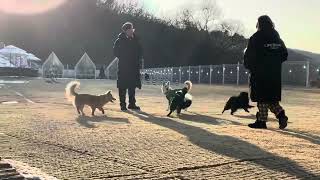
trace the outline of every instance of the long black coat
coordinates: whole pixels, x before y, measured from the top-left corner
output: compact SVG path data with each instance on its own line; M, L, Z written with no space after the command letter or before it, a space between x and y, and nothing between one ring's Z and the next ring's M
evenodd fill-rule
M118 76L117 87L121 89L133 88L137 88L141 89L140 69L140 65L141 65L140 61L142 57L142 47L140 43L138 38L135 36L132 38L128 38L125 33L120 33L117 39L114 44L113 51L114 49L114 56L118 58L119 59L118 66Z
M250 97L253 102L276 102L281 101L281 92L282 86L281 77L282 67L282 63L287 60L288 54L286 47L284 43L281 39L277 31L273 29L266 31L257 31L250 39L244 57L244 64L246 68L250 70Z

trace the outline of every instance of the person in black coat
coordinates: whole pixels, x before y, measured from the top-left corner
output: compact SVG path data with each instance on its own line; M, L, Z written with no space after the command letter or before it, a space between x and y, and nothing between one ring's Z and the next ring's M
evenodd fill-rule
M287 125L288 118L285 114L284 109L280 106L282 85L281 81L282 63L287 60L288 54L286 47L279 34L274 28L274 24L269 16L264 15L258 18L257 28L257 32L250 37L244 57L244 65L250 72L250 97L253 102L257 102L257 104L259 111L257 114L257 119L255 123L249 125L249 127L267 129L266 123L268 115L268 109L275 114L279 121L279 128L284 129Z
M118 74L117 87L119 90L119 95L121 110L127 110L126 103L126 94L128 88L129 100L129 109L140 110L140 107L136 105L135 90L137 88L141 89L140 66L140 59L142 59L142 47L139 41L139 38L135 35L132 23L128 22L122 26L122 33L119 34L117 39L114 44L113 51L114 49L114 56L119 59L118 66Z
M105 74L105 70L104 66L101 66L99 74L99 78L101 79L105 79L106 78Z

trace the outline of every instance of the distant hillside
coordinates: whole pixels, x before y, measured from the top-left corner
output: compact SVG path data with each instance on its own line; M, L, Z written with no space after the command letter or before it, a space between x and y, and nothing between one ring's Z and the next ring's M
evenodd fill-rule
M288 59L290 61L309 61L312 59L304 54L301 54L301 53L293 49L288 49L289 56Z
M107 65L114 59L113 52L113 43L117 37L121 30L121 25L125 22L130 21L134 23L137 34L140 38L144 51L145 67L183 66L188 65L229 64L238 62L243 57L243 50L247 43L247 39L237 33L230 37L229 32L215 31L209 32L198 29L196 25L187 20L180 21L164 21L156 18L140 9L135 9L135 7L120 7L114 8L113 0L105 1L97 5L97 0L68 0L67 3L56 9L40 15L23 16L0 13L0 41L8 45L12 44L34 54L42 59L46 59L53 50L64 64L68 64L72 68L86 51L98 68L102 65Z
M320 54L318 54L306 51L295 49L290 49L294 52L293 53L299 54L299 56L303 56L309 60L311 62L320 63Z

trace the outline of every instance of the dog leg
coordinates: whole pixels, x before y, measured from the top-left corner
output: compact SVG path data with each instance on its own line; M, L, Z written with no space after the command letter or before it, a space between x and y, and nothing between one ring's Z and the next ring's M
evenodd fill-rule
M167 115L169 118L170 116L171 115L173 111L171 109L170 111Z
M181 112L181 108L179 106L177 109L177 114L179 115Z
M83 111L84 106L80 106L79 108L82 115L83 116L85 116L85 113Z
M91 107L92 111L92 116L94 116L94 113L96 109L96 107Z
M236 111L236 109L231 109L231 115L235 115L234 114Z
M76 107L77 111L79 115L81 114L80 109L79 107Z
M104 110L101 106L99 109L102 113L103 114L105 114Z

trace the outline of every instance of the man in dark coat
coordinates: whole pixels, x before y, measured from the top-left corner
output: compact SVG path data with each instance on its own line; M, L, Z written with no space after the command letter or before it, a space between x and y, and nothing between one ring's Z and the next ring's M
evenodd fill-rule
M255 123L249 125L249 127L267 129L266 123L268 115L268 109L275 114L279 121L279 128L284 129L287 125L287 121L288 119L283 108L280 106L282 85L281 81L282 63L287 60L288 54L285 44L281 39L278 33L274 28L274 25L269 16L262 16L258 18L257 31L254 35L250 37L249 42L244 57L244 65L250 72L250 96L252 101L257 103L259 111L257 114L257 119Z
M118 74L117 87L119 90L119 95L121 110L127 110L126 103L126 94L128 88L129 100L129 104L128 108L135 110L140 110L140 107L136 105L135 93L135 89L137 88L141 89L140 66L140 60L142 57L142 48L138 38L134 33L133 24L127 21L122 27L122 33L120 33L117 39L114 44L113 51L114 49L114 55L119 59L118 66Z
M99 74L99 78L101 79L105 79L105 70L104 66L101 66Z

